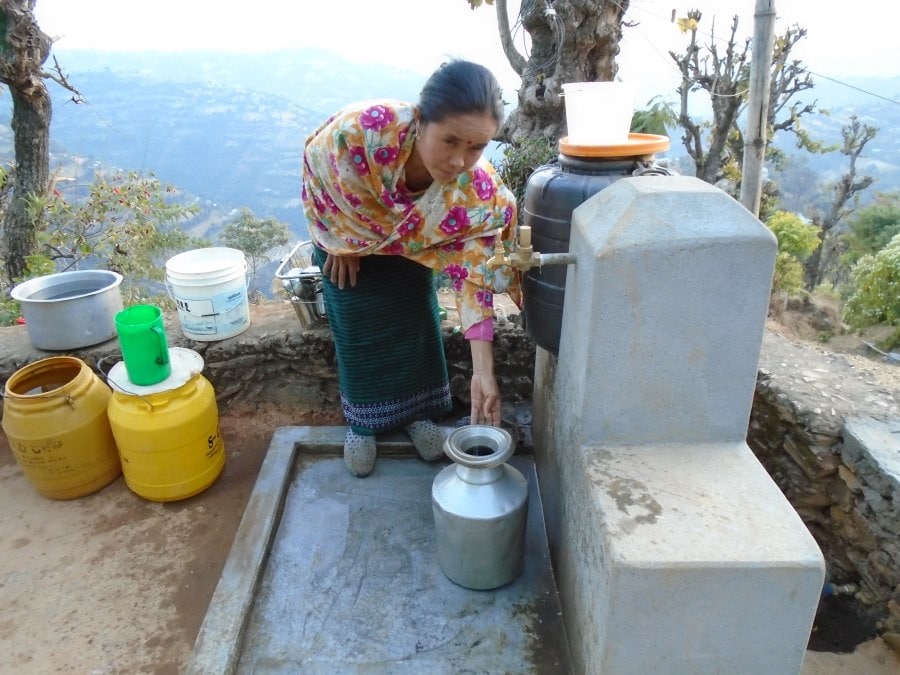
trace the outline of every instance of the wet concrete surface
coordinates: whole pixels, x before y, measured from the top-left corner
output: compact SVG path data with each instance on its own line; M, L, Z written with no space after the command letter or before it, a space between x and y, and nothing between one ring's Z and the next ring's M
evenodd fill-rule
M565 673L569 671L564 627L549 558L532 457L517 455L509 462L528 479L529 493L525 562L522 575L504 587L489 591L473 591L456 585L444 576L438 564L431 500L431 483L447 462L428 464L412 457L409 442L379 441L379 459L373 474L362 480L349 475L338 454L344 427L290 427L276 433L195 646L189 672L292 673Z

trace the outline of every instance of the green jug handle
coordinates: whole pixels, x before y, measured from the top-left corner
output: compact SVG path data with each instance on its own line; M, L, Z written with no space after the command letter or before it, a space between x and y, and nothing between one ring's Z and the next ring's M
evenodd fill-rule
M168 347L167 344L164 329L158 326L153 326L149 329L156 334L158 339L160 348L159 355L155 361L160 365L165 365L169 363Z

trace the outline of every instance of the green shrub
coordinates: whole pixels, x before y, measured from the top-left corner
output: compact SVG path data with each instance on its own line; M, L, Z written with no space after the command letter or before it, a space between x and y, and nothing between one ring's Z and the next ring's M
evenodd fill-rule
M4 295L3 297L0 297L0 326L9 326L14 325L17 319L20 315L20 308L18 303L11 298Z
M823 281L813 289L812 294L814 296L823 298L837 303L841 303L841 295L838 289L829 281Z
M773 280L773 291L782 291L791 294L802 290L803 286L803 278L804 272L802 264L792 255L788 253L779 251L776 258L775 269Z
M881 341L880 348L886 351L893 351L900 346L900 329L897 329L886 338Z
M766 224L777 237L779 251L792 255L801 262L807 259L816 249L820 243L818 234L819 230L816 226L806 223L796 214L783 211L777 211L766 220Z
M29 209L35 222L48 222L47 228L37 232L38 254L29 258L29 269L33 276L52 272L79 269L107 269L119 272L124 278L121 289L125 305L147 301L156 295L150 289L164 281L164 271L159 262L160 257L174 251L184 250L198 243L179 227L178 223L197 212L196 205L182 205L177 202L174 188L163 184L151 174L112 172L105 175L97 175L85 194L66 195L55 189L46 196L29 198Z
M504 158L499 162L498 169L502 180L513 193L521 210L526 184L532 173L539 167L550 162L558 157L558 145L545 137L527 139L519 144L507 144L503 150Z
M778 253L773 281L773 292L780 291L794 294L803 288L804 271L802 263L819 246L818 229L813 225L805 223L798 215L783 211L777 211L766 220L766 224L774 233L778 242Z
M845 307L844 321L852 328L856 329L879 324L896 325L900 324L900 234L897 234L884 248L874 255L864 255L852 269L850 282L851 292Z
M856 213L856 218L851 222L849 230L844 238L848 248L842 259L845 264L849 265L860 259L863 255L876 253L885 247L896 234L900 233L900 204L897 193L877 195L875 203L868 207Z

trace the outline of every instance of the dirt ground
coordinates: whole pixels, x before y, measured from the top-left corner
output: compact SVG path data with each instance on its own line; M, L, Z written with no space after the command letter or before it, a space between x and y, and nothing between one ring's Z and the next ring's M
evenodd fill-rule
M0 573L0 673L160 673L179 673L192 648L274 429L295 424L321 423L275 408L232 408L220 406L220 421L226 452L226 465L215 483L196 497L171 503L150 502L130 491L122 477L92 495L69 501L48 500L36 492L20 472L4 435L0 437L0 552L3 563Z
M805 343L825 351L863 357L877 363L884 363L888 366L884 371L885 375L896 382L900 382L900 367L889 367L893 364L881 352L898 352L896 346L892 350L878 349L880 345L899 329L896 327L878 326L855 332L847 330L839 321L839 309L836 302L824 298L812 297L801 301L793 301L786 306L775 302L770 309L770 316L767 322L767 329L793 341Z
M96 675L111 673L178 674L189 656L274 430L283 426L313 424L341 424L341 419L311 419L296 411L270 406L232 406L220 403L220 418L227 458L222 474L214 484L194 498L165 504L147 501L129 490L122 477L92 495L69 501L53 501L40 496L21 474L4 435L0 435L0 605L0 673L80 673ZM900 673L900 658L879 639L861 644L853 654L807 653L802 675L886 675ZM782 316L768 327L793 339L818 339L805 320ZM867 348L857 339L835 343L836 350L863 355ZM900 377L900 365L885 364L889 377Z

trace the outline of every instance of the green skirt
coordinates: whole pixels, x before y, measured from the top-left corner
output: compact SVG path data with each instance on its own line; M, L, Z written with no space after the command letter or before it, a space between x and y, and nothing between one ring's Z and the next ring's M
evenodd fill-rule
M343 412L350 427L357 433L366 435L401 427L411 422L448 413L452 407L433 271L428 268L400 256L372 255L362 257L356 286L345 285L343 291L323 277L323 288L329 322L335 345ZM314 246L316 262L321 269L325 261L325 253Z

